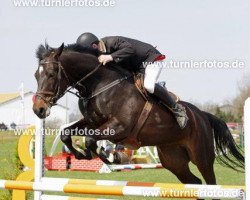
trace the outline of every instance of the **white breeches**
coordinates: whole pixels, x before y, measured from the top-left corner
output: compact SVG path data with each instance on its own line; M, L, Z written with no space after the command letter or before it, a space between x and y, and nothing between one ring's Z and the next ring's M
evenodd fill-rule
M162 69L161 63L159 62L155 62L151 64L146 67L145 71L144 86L147 91L151 93L154 93L155 85Z

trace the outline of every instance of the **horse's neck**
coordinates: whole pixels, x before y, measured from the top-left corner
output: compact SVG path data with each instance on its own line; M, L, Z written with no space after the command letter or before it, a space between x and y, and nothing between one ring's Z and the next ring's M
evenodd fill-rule
M62 64L65 68L66 73L69 74L71 79L73 79L72 82L73 83L77 82L85 76L92 71L100 64L97 58L94 56L88 54L76 53L72 52L74 53L67 53L63 54L61 58ZM94 90L99 88L100 87L121 77L121 72L118 70L114 68L110 68L107 66L101 66L97 71L85 80L82 84L90 90Z

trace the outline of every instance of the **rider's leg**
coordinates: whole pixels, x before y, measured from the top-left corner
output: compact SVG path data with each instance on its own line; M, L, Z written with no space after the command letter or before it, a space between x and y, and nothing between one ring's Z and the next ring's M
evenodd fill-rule
M183 128L185 127L188 120L185 109L182 105L175 102L169 94L166 88L159 84L156 84L156 82L160 74L162 68L159 62L154 62L156 63L151 64L146 67L145 73L144 86L148 92L149 91L150 93L154 93L165 105L170 108L170 109L174 114L180 127Z
M148 92L153 94L154 92L155 87L155 83L156 83L162 69L162 68L159 64L159 62L154 62L154 63L147 65L146 69L145 70L144 86L145 88Z
M180 104L176 103L173 99L169 94L169 93L166 88L163 87L159 84L155 84L155 88L154 93L169 109L170 107L170 109L174 114L180 127L183 128L186 126L188 119L185 108Z

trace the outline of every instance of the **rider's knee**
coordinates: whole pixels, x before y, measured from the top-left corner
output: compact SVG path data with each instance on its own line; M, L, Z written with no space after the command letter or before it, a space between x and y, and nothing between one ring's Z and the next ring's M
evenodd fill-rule
M145 79L144 82L144 86L146 90L150 93L154 93L155 84L156 83L149 80Z
M155 86L155 82L156 83L161 70L161 68L157 63L153 63L153 64L148 65L145 70L145 73L144 86L147 91L151 93L154 93Z
M153 78L155 77L153 77L148 74L146 74L145 77L144 82L144 86L146 90L150 93L154 93L155 83L156 83L156 79Z

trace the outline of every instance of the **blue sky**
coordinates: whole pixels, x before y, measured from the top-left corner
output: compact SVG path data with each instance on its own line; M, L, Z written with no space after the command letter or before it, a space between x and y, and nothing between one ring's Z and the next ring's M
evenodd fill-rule
M250 34L249 20L250 16L250 1L223 0L219 1L211 0L174 1L164 0L116 0L115 7L105 8L88 8L84 7L72 8L19 8L14 6L12 1L0 1L0 52L1 60L0 67L1 83L0 92L15 92L22 81L27 90L36 90L36 83L33 75L37 66L37 61L35 57L35 51L38 45L44 42L46 38L51 46L58 47L62 42L73 43L82 32L92 32L101 37L113 35L120 35L135 38L153 44L169 59L178 60L216 60L227 61L240 60L245 62L245 69L202 69L198 70L192 69L164 69L159 80L166 80L168 89L177 93L182 99L195 101L203 103L209 101L220 103L237 95L238 81L244 76L249 76L250 70L249 66L250 56L249 38Z

